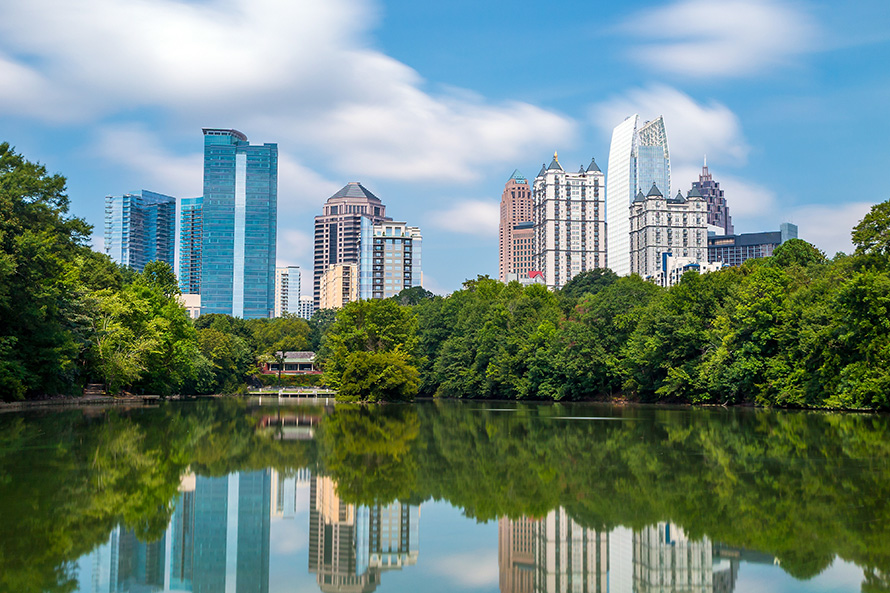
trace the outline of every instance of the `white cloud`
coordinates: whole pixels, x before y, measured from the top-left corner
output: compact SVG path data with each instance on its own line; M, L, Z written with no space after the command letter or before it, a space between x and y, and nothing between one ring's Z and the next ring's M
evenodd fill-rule
M496 585L499 577L497 551L488 549L473 551L442 556L432 561L431 572L450 579L460 586L467 587L479 587Z
M812 17L792 4L778 0L725 0L718 2L707 0L681 0L633 16L620 27L622 33L644 41L631 50L632 57L659 72L670 72L691 77L706 77L711 76L738 77L762 74L764 70L789 63L794 56L816 49L816 40L822 36Z
M774 222L777 215L777 208L778 200L775 192L768 187L725 173L722 169L709 166L709 170L724 191L730 208L730 212L738 231L739 223L745 228L744 232L759 230L763 224L779 224ZM701 170L701 165L672 167L672 193L682 190L684 194L691 189L692 181L698 181Z
M431 212L428 216L429 222L436 227L457 233L474 235L486 237L497 237L499 229L500 216L499 205L495 203L478 200L464 200L457 203L449 209Z
M313 257L313 239L306 233L290 228L283 227L281 220L279 218L279 228L277 234L277 266L297 265L301 267L301 294L310 294L312 289L312 273L314 264Z
M203 195L203 155L199 153L181 156L174 155L164 147L156 134L150 132L140 125L105 126L99 130L98 137L94 150L108 162L126 167L141 174L142 186L137 188L126 188L126 191L145 189L179 197L194 197Z
M851 239L852 228L869 212L872 204L865 202L855 202L851 203L826 205L819 204L802 205L792 210L788 221L797 224L799 228L799 237L812 243L822 250L830 257L839 251L851 254L854 248Z
M737 165L745 162L749 149L742 132L739 118L725 105L712 101L706 104L697 102L689 96L671 87L663 85L653 85L647 88L629 90L624 95L614 97L592 107L591 116L593 123L609 136L613 128L631 114L639 113L643 120L650 120L660 115L664 116L665 126L669 141L672 167L700 163L705 154L711 162L727 161Z
M393 179L469 181L481 177L488 167L513 163L534 152L539 144L565 144L572 136L573 123L565 117L525 103L490 104L469 93L454 90L438 96L425 92L423 79L410 67L368 47L365 35L376 19L370 3L362 0L330 0L323 2L272 0L208 0L198 3L160 0L31 0L27 2L0 3L0 74L16 83L0 85L0 113L90 125L112 114L128 117L145 108L164 117L177 129L197 129L203 126L234 126L263 141L277 141L285 151L312 151L340 172Z

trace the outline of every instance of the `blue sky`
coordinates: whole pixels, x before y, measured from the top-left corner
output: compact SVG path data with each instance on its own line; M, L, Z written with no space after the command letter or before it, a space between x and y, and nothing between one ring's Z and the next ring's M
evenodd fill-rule
M847 2L762 0L627 2L555 1L547 3L453 0L446 2L339 0L312 2L281 0L32 0L0 3L0 137L27 156L68 177L72 211L96 226L94 244L101 245L104 196L143 188L183 197L201 194L201 126L241 129L254 143L279 143L279 263L310 267L312 222L326 198L349 181L360 181L387 203L389 215L423 228L425 285L437 292L456 290L464 279L497 272L497 205L503 185L515 168L532 177L556 149L567 169L596 158L605 171L611 128L636 111L646 120L664 114L672 154L673 190L689 188L706 153L712 174L723 185L737 231L775 230L783 220L798 223L801 235L829 253L850 249L849 230L873 204L889 199L882 173L890 162L890 124L885 114L890 98L890 8L885 0Z

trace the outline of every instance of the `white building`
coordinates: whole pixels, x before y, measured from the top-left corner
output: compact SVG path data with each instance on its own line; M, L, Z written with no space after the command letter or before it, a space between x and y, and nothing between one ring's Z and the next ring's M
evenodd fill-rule
M533 190L534 253L533 270L542 272L546 285L550 288L560 288L578 273L606 266L605 177L593 159L586 169L582 166L577 173L567 173L558 162L558 158L556 152L549 167L543 167L534 181Z
M629 236L630 228L627 209L638 192L647 191L653 183L670 195L670 160L667 136L662 116L642 124L638 115L634 114L614 128L610 148L608 168L609 187L606 202L606 219L608 227L608 267L618 275L625 276L631 273Z
M629 208L629 251L630 273L637 274L646 279L655 279L661 274L661 285L670 285L670 274L666 259L670 256L683 259L686 265L697 263L707 265L708 260L707 239L707 203L694 187L685 198L680 191L674 198L664 197L654 182L647 194L639 192Z
M364 218L361 224L359 298L365 300L387 298L399 294L402 290L422 285L422 236L419 228L408 225L404 222L386 221L375 225L369 218Z
M284 313L299 314L300 305L301 271L299 266L288 266L286 267L277 267L275 271L274 317L281 317Z
M303 319L310 320L316 309L314 299L310 296L306 296L300 295L299 304L297 315Z

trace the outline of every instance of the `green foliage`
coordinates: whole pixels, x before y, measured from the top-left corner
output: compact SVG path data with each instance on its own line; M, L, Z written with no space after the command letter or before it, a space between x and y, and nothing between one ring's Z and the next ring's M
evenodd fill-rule
M325 336L325 342L320 355L323 365L325 382L339 391L339 395L351 401L364 400L377 401L389 399L404 399L412 397L417 390L417 374L414 354L417 344L416 331L417 323L413 313L389 299L351 302L338 311L336 319Z
M852 232L852 241L856 248L856 253L862 255L875 255L890 256L890 200L872 206L870 211L854 228Z
M401 290L399 294L392 297L391 298L401 305L406 306L411 306L416 305L435 296L433 293L419 286L417 286Z

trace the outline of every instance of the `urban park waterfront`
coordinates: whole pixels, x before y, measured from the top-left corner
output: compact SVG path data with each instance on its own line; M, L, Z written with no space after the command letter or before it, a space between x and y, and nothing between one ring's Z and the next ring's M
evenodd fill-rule
M308 405L260 406L256 400L226 399L168 403L157 407L72 409L0 414L0 591L61 591L271 591L612 591L890 591L890 418L883 415L711 408L622 407L587 404L508 404L442 401L371 407Z

